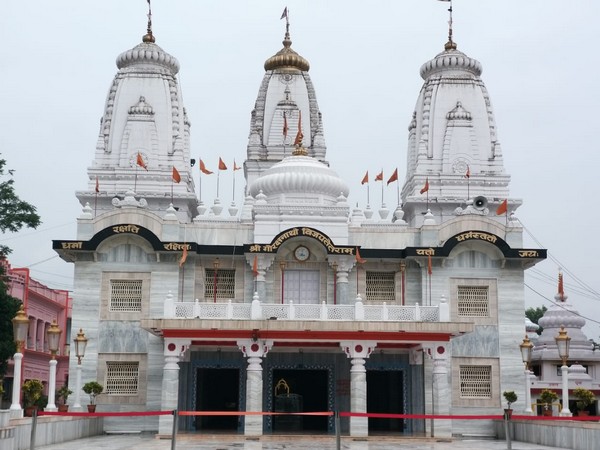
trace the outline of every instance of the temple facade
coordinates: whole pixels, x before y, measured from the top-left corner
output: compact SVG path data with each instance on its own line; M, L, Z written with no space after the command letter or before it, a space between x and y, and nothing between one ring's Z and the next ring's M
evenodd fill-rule
M509 197L509 182L488 92L481 78L481 63L459 51L451 37L441 52L421 67L423 82L409 127L406 173L398 204L393 210L352 207L348 204L349 186L327 163L324 126L308 61L293 50L288 21L281 50L264 62L265 73L253 108L244 168L245 184L243 205L224 208L217 197L210 206L200 201L194 187L190 127L178 79L179 61L157 45L150 24L141 44L117 57L118 71L109 89L86 189L76 193L83 208L75 238L52 242L60 257L74 264L73 327L84 331L89 340L82 363L83 381L98 380L106 389L97 401L103 411L187 410L203 411L499 414L504 389L524 393L523 366L518 346L523 335L524 271L546 257L546 250L523 248L523 229L513 213L522 201ZM251 435L282 432L334 433L334 416L202 416L181 418L181 430L218 430ZM494 434L491 421L380 419L357 416L341 418L342 432L356 437L377 433L431 434L439 437L466 434ZM171 433L172 416L138 418L135 423L105 419L107 430L136 428ZM76 357L71 355L71 380L75 380Z

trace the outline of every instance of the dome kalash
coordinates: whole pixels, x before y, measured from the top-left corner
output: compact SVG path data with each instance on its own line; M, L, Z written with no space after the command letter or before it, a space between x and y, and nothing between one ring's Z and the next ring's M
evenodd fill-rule
M264 172L250 187L250 195L256 198L261 192L265 196L268 204L281 204L300 203L305 204L314 202L323 205L334 205L338 203L340 194L347 198L349 191L348 186L331 168L312 157L306 156L303 152L295 151L294 155L287 157Z

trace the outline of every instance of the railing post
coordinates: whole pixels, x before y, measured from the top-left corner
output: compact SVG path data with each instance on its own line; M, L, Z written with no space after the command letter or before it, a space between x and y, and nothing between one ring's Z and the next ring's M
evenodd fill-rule
M251 306L251 320L261 320L262 318L262 309L258 294L259 293L255 292L253 298L253 300Z
M321 305L320 312L320 319L323 320L327 320L328 318L328 311L327 306L325 301L323 301Z
M169 291L165 299L164 304L164 314L165 318L175 318L176 316L176 312L173 295L171 291Z
M389 314L387 304L385 301L382 306L382 320L387 321L389 317Z
M446 295L442 295L440 299L439 310L439 321L442 322L449 322L450 318L449 305L445 296Z
M415 321L421 321L421 312L419 303L416 303L415 306Z
M232 319L233 317L233 311L232 300L230 299L229 298L228 303L226 309L226 318L228 319Z
M193 318L200 317L200 308L199 299L195 299L194 305L193 308L193 312L192 316Z
M290 320L293 319L295 319L295 308L294 304L292 300L290 300L289 303L289 312L288 316Z
M357 320L364 320L364 306L361 298L359 294L356 299L355 306L355 310L354 319Z

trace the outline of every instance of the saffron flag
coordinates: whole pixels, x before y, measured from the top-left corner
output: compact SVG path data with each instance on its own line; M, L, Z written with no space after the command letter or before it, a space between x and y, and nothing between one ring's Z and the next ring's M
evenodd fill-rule
M393 182L398 180L398 172L397 168L396 168L391 177L388 179L387 184L388 185Z
M207 169L201 158L200 161L199 167L201 172L207 175L213 174L213 172Z
M239 167L236 165L235 158L234 160L233 171L236 171L241 169L241 167Z
M97 175L96 177L95 192L98 193L100 192L99 187L99 180Z
M298 130L294 143L295 146L298 146L302 144L303 137L302 128L301 116L301 112L299 109Z
M172 178L175 183L180 183L181 179L181 177L177 169L173 166L172 174Z
M432 273L432 260L431 255L428 255L428 275L431 275Z
M470 169L469 165L467 165L467 169L465 174L465 178L469 179L471 175Z
M287 138L288 132L289 127L288 129L287 117L285 113L284 111L284 117L283 130L283 134L284 138Z
M179 261L179 267L182 267L185 263L187 259L188 252L187 249L187 245L185 245L183 250L182 255Z
M255 255L253 263L253 265L252 269L254 277L257 277L258 275L258 262L257 255Z
M426 181L424 186L420 191L421 194L428 192L429 189L429 185L428 178L427 176Z
M361 185L363 185L369 182L368 171L367 171L364 176L361 182Z
M383 170L377 175L376 176L375 181L381 181L383 180L383 176L384 176Z
M501 215L507 213L507 199L505 199L498 207L496 211L496 215Z
M136 161L137 165L148 171L147 166L143 159L142 155L138 152L137 155L137 159Z
M287 20L288 16L288 10L287 5L284 9L284 10L280 18L280 20L284 19L285 17Z
M218 169L221 170L227 170L227 167L221 158L220 156L219 158Z
M362 264L366 262L366 259L361 258L358 247L356 247L356 262L360 264Z

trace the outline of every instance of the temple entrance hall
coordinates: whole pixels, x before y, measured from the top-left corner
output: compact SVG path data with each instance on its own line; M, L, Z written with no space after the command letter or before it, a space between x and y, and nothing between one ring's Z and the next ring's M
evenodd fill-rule
M403 404L403 372L399 370L367 370L367 412L372 413L376 413L399 414L404 413ZM370 434L404 432L404 419L369 418L368 427Z
M196 397L196 411L237 411L239 408L239 381L240 371L236 368L197 368L197 374ZM197 416L195 419L195 426L196 430L208 431L237 432L239 428L239 416Z

